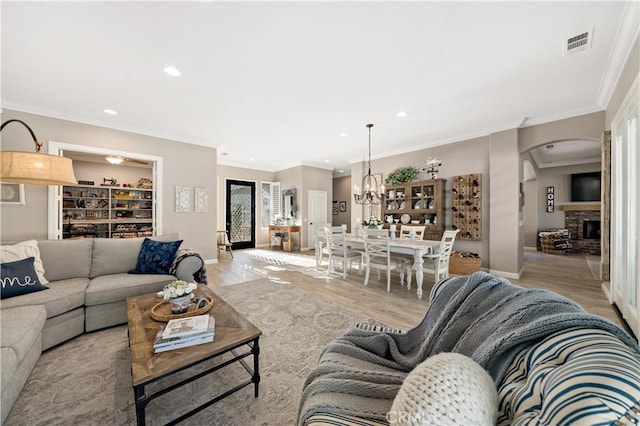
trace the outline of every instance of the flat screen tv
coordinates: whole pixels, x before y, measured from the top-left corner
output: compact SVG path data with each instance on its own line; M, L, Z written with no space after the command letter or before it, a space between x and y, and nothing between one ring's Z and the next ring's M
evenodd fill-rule
M591 172L589 173L571 174L571 202L597 201L601 201L601 172Z

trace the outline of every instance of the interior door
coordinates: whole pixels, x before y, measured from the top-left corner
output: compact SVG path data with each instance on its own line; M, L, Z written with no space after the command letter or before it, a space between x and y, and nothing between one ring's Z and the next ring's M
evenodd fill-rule
M256 231L255 226L256 197L255 196L255 182L240 181L234 180L226 180L226 229L233 249L254 248Z
M308 190L308 224L307 247L311 248L315 246L314 243L315 243L314 239L317 232L316 226L324 226L327 222L327 191L312 190Z

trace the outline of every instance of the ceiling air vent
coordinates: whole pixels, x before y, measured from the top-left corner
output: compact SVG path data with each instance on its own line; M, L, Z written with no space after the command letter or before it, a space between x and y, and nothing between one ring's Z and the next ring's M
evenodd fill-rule
M576 53L587 49L591 47L592 40L593 36L593 30L586 32L567 38L565 45L565 54L571 54Z

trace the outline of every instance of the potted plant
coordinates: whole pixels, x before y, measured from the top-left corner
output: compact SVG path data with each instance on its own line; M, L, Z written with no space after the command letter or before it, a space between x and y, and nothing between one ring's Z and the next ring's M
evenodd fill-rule
M368 219L366 219L362 221L362 226L368 228L381 228L382 226L382 221L376 217L371 217Z
M396 169L389 174L385 180L385 183L388 184L395 185L410 182L416 179L420 172L416 167L410 166L402 167Z
M179 314L187 312L191 299L192 293L197 287L197 283L187 283L186 281L178 280L172 282L164 287L162 293L162 297L170 303L171 312L174 314Z

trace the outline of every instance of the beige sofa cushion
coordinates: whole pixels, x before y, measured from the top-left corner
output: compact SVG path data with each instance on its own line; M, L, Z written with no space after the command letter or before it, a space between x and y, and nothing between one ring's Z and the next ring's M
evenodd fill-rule
M46 318L46 311L44 307L40 305L28 306L0 310L1 347L11 349L15 354L18 363L24 358L36 339L40 339L40 334L44 326ZM3 355L2 364L2 370L5 370L4 359ZM14 357L8 357L9 362ZM2 351L4 356L6 351Z
M50 281L62 280L72 278L88 278L90 272L93 241L90 237L85 239L51 240L42 240L38 241L41 257L44 265L46 278Z
M126 300L126 298L134 296L157 292L163 289L165 285L175 280L174 275L148 274L132 274L123 273L119 274L103 275L92 279L85 293L85 305L90 306Z
M85 291L89 282L89 278L73 278L69 279L50 282L47 290L23 295L19 297L15 297L7 299L3 299L0 305L1 309L15 308L15 307L35 305L44 305L48 319L53 317L83 306L85 299Z
M126 273L131 270L135 269L138 257L144 238L113 239L101 238L97 238L94 243L93 250L93 256L90 273L90 278L113 274ZM149 237L153 240L166 242L171 241L175 241L179 239L178 233Z

